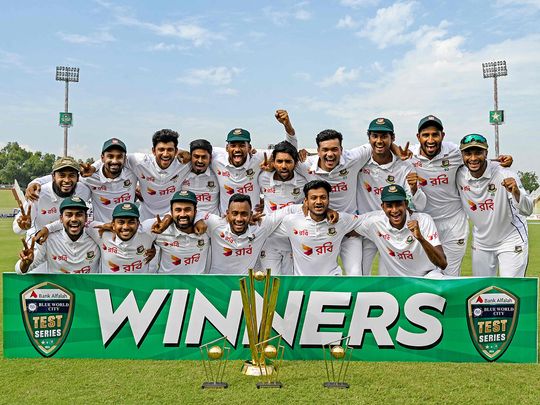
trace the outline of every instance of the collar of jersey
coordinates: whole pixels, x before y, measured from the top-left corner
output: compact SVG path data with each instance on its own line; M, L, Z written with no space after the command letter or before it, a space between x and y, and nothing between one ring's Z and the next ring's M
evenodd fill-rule
M370 156L370 161L366 164L384 169L386 169L391 168L397 161L397 160L396 156L392 153L391 154L392 158L391 162L384 164L380 164L374 161L373 159L373 155Z
M226 232L234 238L237 239L248 239L248 238L253 236L254 232L252 231L254 226L252 225L248 225L246 232L241 235L236 235L238 234L233 233L231 227L229 223L227 223L227 225Z
M152 164L157 172L160 174L167 174L180 171L178 169L178 167L179 163L177 158L173 158L173 160L167 169L162 169L157 163L155 156L152 155L152 159L151 160Z
M173 222L169 227L164 233L167 232L167 234L175 236L183 236L191 238L199 238L200 236L195 234L194 232L192 233L187 233L180 230L179 230ZM172 228L172 233L171 231Z
M108 183L114 182L122 180L122 181L127 179L127 170L129 170L125 167L123 167L121 172L119 176L115 178L111 179L106 177L103 172L104 166L100 166L102 167L97 171L99 177L99 181L101 182Z
M205 175L207 176L211 176L211 170L209 165L205 171L205 172L198 174L197 174L190 170L189 175L187 176L192 177L196 177Z
M325 218L321 221L317 222L310 216L309 211L308 212L305 216L302 211L301 215L302 214L305 217L306 221L309 221L315 224L325 223L329 224L329 222L327 218Z
M235 166L229 162L228 154L227 156L226 154L225 162L225 166L233 168L238 170L247 169L249 168L249 163L251 162L252 158L252 157L251 153L248 153L246 160L241 166Z

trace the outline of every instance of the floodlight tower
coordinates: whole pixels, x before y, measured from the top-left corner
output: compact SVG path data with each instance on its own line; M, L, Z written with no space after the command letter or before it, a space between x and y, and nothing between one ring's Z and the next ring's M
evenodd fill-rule
M495 133L495 150L496 156L499 156L499 125L504 123L504 112L498 110L498 93L497 78L501 76L507 76L507 72L506 61L497 61L493 62L482 63L483 71L483 78L494 78L494 111L490 111L490 123L494 125Z
M65 104L64 113L60 113L60 124L64 129L64 148L63 157L67 156L68 129L72 124L72 115L68 111L68 102L69 86L69 82L79 82L79 68L62 66L56 66L56 81L65 81Z

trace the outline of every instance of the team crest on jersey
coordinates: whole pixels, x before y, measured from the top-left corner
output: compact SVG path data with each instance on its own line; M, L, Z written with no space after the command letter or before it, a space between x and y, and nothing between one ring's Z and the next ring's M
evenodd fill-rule
M395 181L395 177L391 175L390 174L387 178L387 183L394 183Z
M523 249L523 247L518 245L519 246L515 246L515 253L522 253Z
M468 319L469 333L474 346L481 355L488 361L494 361L504 354L511 342L517 326L519 311L519 298L507 291L495 286L491 286L477 292L468 298L466 302Z
M178 179L179 175L177 174L171 178L170 181L176 181Z
M93 259L95 256L95 252L93 251L88 251L86 255L86 258L89 259Z
M249 168L251 169L246 170L246 175L251 181L254 177L254 173L255 174L253 169Z
M465 240L463 239L459 239L457 242L457 244L461 246L465 244Z
M254 234L252 234L252 235L248 237L248 240L251 244L255 239L256 238Z
M488 186L488 192L492 195L494 195L497 190L496 186L494 185L496 184L490 183Z
M449 170L450 162L448 159L443 159L441 163L441 166L445 169L443 170L447 171Z
M207 186L208 189L213 189L217 186L215 186L215 182L213 181L208 181Z
M335 227L330 227L328 230L328 235L332 236L336 235L337 232L336 231Z
M260 257L263 258L267 257L266 256L266 253L263 249L260 253Z
M124 187L128 187L132 184L130 180L128 179L129 180L125 180L123 184Z
M339 171L339 175L343 177L347 176L349 172L347 169L343 169Z
M413 238L411 235L409 235L406 240L406 242L410 244L411 243L412 243L414 239Z
M137 254L139 254L139 255L144 253L145 250L143 245L139 245L141 246L138 246L136 250Z
M199 239L197 242L197 246L200 248L203 248L205 245L205 241L203 239Z
M51 357L60 349L68 335L71 325L73 316L75 300L75 295L69 290L56 284L47 281L33 286L21 293L21 308L24 325L28 336L35 349L44 357Z
M297 187L292 190L292 195L297 196L300 194L300 188Z

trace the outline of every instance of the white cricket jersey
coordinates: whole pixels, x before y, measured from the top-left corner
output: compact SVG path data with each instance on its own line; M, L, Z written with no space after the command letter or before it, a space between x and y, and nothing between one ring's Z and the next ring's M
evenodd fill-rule
M63 227L60 231L50 233L46 241L40 246L36 244L35 255L33 263L29 267L28 272L30 272L45 262L45 273L100 273L100 248L84 231L76 241L71 240ZM16 272L20 274L20 259L15 266ZM39 270L44 269L42 266Z
M60 215L59 208L64 198L57 195L53 190L52 181L41 185L41 189L38 200L34 202L25 201L24 208L26 213L31 205L31 217L32 223L31 228L27 231L21 230L17 223L20 212L15 218L13 224L13 232L20 234L26 232L30 237L47 225L59 219ZM87 186L79 182L77 182L73 196L78 196L86 202L90 200L90 191ZM33 181L39 183L41 178Z
M521 184L517 175L493 162L487 160L487 168L481 177L477 179L472 177L467 167L463 166L458 170L456 178L463 208L473 223L473 246L482 250L496 250L505 246L513 247L528 241L528 233L526 217L532 213L533 207L533 202ZM520 202L516 202L512 195L501 184L504 179L510 177L514 178L518 185L520 193Z
M358 180L358 174L362 167L370 160L372 149L369 143L349 150L343 150L339 164L329 172L322 169L318 166L319 162L319 155L309 156L306 162L309 168L309 173L317 179L324 180L328 182L332 187L332 192L330 196L330 208L340 212L344 212L354 214L357 210L356 199Z
M246 162L242 166L237 167L229 163L228 153L225 148L219 148L217 147L213 149L211 167L217 177L219 185L220 201L220 211L223 215L227 209L230 196L237 193L249 195L253 206L259 203L260 189L258 181L259 174L262 171L260 165L264 159L264 152L270 158L271 150L257 150L255 154L248 153ZM297 147L297 140L295 136L291 136L287 134L285 139L294 146Z
M434 221L428 214L420 213L407 214L406 222L402 229L398 230L391 225L385 213L381 210L369 213L363 215L360 225L355 229L358 233L374 242L380 254L380 262L386 269L388 276L415 276L422 277L438 268L430 260L422 246L407 227L406 223L412 219L418 221L421 234L433 246L441 245Z
M149 265L145 263L145 251L152 248L156 235L140 226L138 230L130 240L124 241L117 236L112 232L104 232L102 237L100 237L98 231L95 227L102 224L96 221L88 224L85 229L88 235L98 243L101 250L101 273L115 274L130 273L150 273Z
M181 187L183 191L192 191L197 196L197 210L207 212L218 215L220 214L219 207L219 185L215 173L208 167L204 173L198 174L190 171L183 182Z
M417 192L413 195L406 178L409 173L414 172L413 167L410 162L404 161L392 154L392 162L380 165L371 158L367 164L360 170L358 177L359 186L357 190L357 205L359 213L365 213L381 209L381 194L384 187L391 184L397 184L404 188L407 195L407 200L413 203L408 205L414 210L421 211L425 208L427 199L421 188L417 187Z
M127 159L126 166L134 172L138 179L140 185L142 196L144 200L141 204L140 209L140 220L143 221L147 219L154 218L158 215L163 216L170 212L170 200L176 191L181 191L181 186L183 181L191 170L190 164L182 164L175 158L167 169L161 169L156 162L155 156L151 154L136 153L132 154L127 154Z
M160 255L158 273L177 274L200 274L204 273L209 252L209 238L207 234L197 235L193 233L190 234L180 231L173 222L162 234L158 234L155 241L155 245L159 247ZM143 223L143 229L150 229L154 222L152 218Z
M289 205L301 203L304 199L303 188L308 181L305 177L295 172L293 178L287 181L283 181L274 179L275 172L262 171L259 175L259 183L261 192L264 196L264 212L268 214L283 208Z
M116 205L122 203L135 201L135 191L137 183L137 178L131 170L124 167L117 178L107 178L103 173L103 165L100 161L96 166L97 170L91 177L81 177L80 181L88 186L91 192L93 215L94 220L101 222L110 222L112 219L112 213Z
M419 177L418 183L420 188L425 194L427 198L427 203L425 207L422 211L429 214L435 221L448 219L457 215L463 215L463 211L456 183L456 174L458 169L463 164L460 150L458 145L447 142L442 142L441 149L438 155L430 159L420 154L420 145L416 144L410 148L414 155L411 160L413 166Z
M342 241L346 234L355 228L358 224L358 217L347 213L340 212L339 221L334 224L329 223L327 219L319 222L314 221L308 213L307 217L302 211L285 217L275 233L275 237L288 237L292 246L294 269L294 275L341 275L342 271L337 261Z
M287 214L301 210L301 207L294 205L265 216L260 225L249 225L247 231L241 235L237 235L232 232L229 224L226 219L212 214L207 214L204 219L208 227L207 233L211 236L211 252L212 262L209 274L247 274L249 268L255 268L257 260L262 248L268 237L279 225L281 221Z

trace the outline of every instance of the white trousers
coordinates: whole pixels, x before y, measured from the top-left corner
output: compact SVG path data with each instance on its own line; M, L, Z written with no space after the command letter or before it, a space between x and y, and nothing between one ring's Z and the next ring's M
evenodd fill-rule
M368 275L371 273L364 274L362 268L362 246L363 238L359 237L344 237L342 242L341 247L340 253L345 275L352 275L359 276L364 275Z
M496 277L498 268L500 277L524 277L528 262L528 242L522 242L522 244L514 246L514 250L505 247L495 251L487 251L478 249L473 246L472 251L472 268L473 276L482 277Z
M460 210L460 214L450 218L434 221L439 234L439 238L447 260L447 267L442 271L444 275L455 277L459 277L461 273L461 269L462 261L466 251L469 229L469 224L466 214Z

